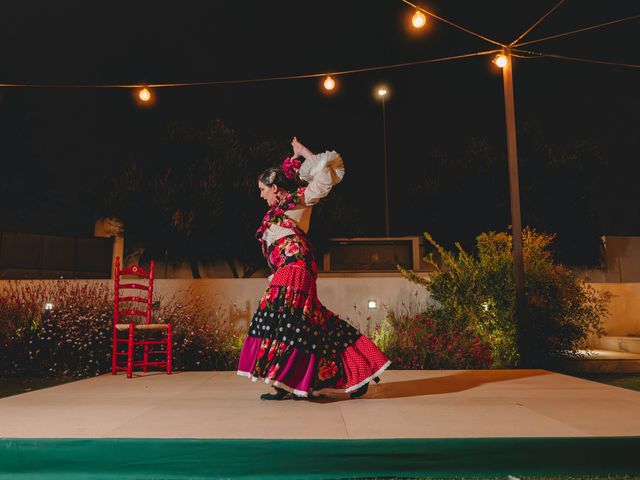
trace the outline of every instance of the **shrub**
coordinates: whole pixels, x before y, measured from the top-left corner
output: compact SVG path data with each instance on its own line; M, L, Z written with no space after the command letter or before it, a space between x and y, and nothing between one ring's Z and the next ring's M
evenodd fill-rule
M447 252L425 232L425 237L435 248L442 260L442 268L431 255L426 259L436 268L429 279L425 279L410 271L400 269L407 279L424 286L436 303L428 312L443 329L454 332L466 332L491 345L494 368L511 367L519 364L519 353L516 346L517 328L513 320L515 301L511 236L503 232L488 232L477 237L477 251L475 256L468 253L457 243L455 253ZM550 249L555 236L526 229L523 233L523 251L525 274L528 328L521 332L531 354L531 363L540 366L552 365L558 359L575 356L578 350L587 348L589 335L603 335L601 320L607 313L606 307L611 294L596 291L570 270L554 263Z
M5 373L17 373L40 376L45 375L83 377L105 372L110 368L110 356L112 311L111 296L108 288L103 282L83 282L57 281L53 282L11 282L3 292L1 297L2 306L0 323L9 326L4 336L6 358L3 362ZM51 303L51 309L45 310L46 303Z
M227 322L221 319L219 310L209 310L204 307L201 297L187 294L187 302L174 297L165 304L161 303L161 307L158 312L158 321L173 323L174 349L174 366L176 370L234 370L237 366L244 338L244 334L238 331Z
M112 292L104 282L53 281L49 282L10 282L0 293L0 375L52 376L65 377L86 377L108 372L111 368L112 324L113 315ZM243 338L214 312L203 307L201 297L187 297L192 299L185 303L173 298L166 302L160 301L161 307L154 312L154 321L164 322L171 321L174 325L174 344L173 361L175 370L235 369ZM52 309L45 309L46 303L52 303Z
M465 331L459 331L439 329L439 323L425 314L397 314L389 310L383 323L374 329L372 339L385 353L393 363L391 368L400 369L478 369L491 367L492 362L490 345Z

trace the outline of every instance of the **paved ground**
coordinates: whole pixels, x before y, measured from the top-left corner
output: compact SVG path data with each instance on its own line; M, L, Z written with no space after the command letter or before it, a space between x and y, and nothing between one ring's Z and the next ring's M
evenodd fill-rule
M383 438L514 437L635 436L640 435L640 393L542 370L489 370L485 371L386 371L379 385L372 385L367 396L353 401L342 395L331 395L318 400L267 402L258 400L259 394L270 390L266 385L236 376L234 372L186 372L170 375L152 373L128 379L123 375L107 375L0 399L0 437L45 438L271 438L358 439Z

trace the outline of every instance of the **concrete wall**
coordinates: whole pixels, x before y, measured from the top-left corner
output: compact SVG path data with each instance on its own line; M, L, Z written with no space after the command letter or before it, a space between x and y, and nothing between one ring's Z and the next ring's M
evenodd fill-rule
M416 310L425 304L426 294L422 288L409 282L397 274L369 276L364 274L347 278L335 276L320 277L318 281L318 296L323 304L341 317L352 322L364 332L368 332L384 318L386 306L398 308L412 308ZM254 312L268 284L267 278L244 279L156 279L154 285L154 299L167 300L171 298L184 299L196 295L201 296L205 306L216 311L220 318L228 319L239 328L247 328ZM26 280L20 282L27 283L51 282L56 280ZM90 282L100 282L112 286L112 280L86 280ZM368 300L375 300L377 305L375 309L368 308ZM9 282L0 280L0 291ZM56 299L49 299L54 305Z
M604 324L607 336L626 336L631 334L640 335L640 283L628 283L590 283L596 290L605 290L612 293L613 297L609 306L609 316L605 319Z
M357 276L321 275L318 281L318 296L325 306L342 317L354 323L364 332L368 332L384 318L385 307L408 308L414 311L424 306L427 300L425 291L396 274L380 275L370 275L362 274ZM267 278L245 279L157 279L155 284L156 298L168 299L174 296L184 299L192 295L200 295L207 307L215 310L220 314L220 318L228 319L239 328L246 328L267 286ZM614 295L609 308L610 314L603 322L608 335L619 335L640 334L640 283L590 283L597 290L608 290ZM378 308L368 309L368 300L375 300ZM111 280L87 280L93 282L104 282L111 286ZM0 290L9 282L0 280ZM23 281L32 283L56 281L52 280L35 281Z
M406 306L415 306L424 305L426 298L424 290L399 276L368 276L351 277L320 277L318 281L318 295L321 302L329 309L343 318L352 322L365 332L381 322L384 317L384 306L402 307L403 301ZM157 293L166 299L175 294L178 298L190 295L201 295L207 306L219 310L223 317L228 319L240 328L246 328L268 284L266 278L248 279L158 279L155 284ZM372 309L368 308L368 300L375 300L378 308Z

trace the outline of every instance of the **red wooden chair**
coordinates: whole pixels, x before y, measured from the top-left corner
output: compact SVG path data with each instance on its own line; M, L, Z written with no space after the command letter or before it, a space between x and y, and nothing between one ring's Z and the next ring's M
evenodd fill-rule
M149 367L165 367L167 375L172 373L172 323L151 323L154 271L154 261L150 262L149 273L139 266L131 266L121 270L119 256L115 260L114 311L112 357L112 374L116 375L119 370L126 370L127 378L131 378L134 367L142 367L143 371L147 373ZM141 283L121 283L121 276L135 276L146 280L146 285ZM136 292L127 296L121 296L122 290L140 290L148 292L145 297L135 296ZM142 350L142 360L136 360L136 350ZM152 337L146 334L159 331L160 336ZM144 308L133 308L136 303L145 304ZM127 337L121 336L119 332L128 332ZM149 357L161 359L151 361ZM126 349L119 348L120 345L125 345ZM123 317L131 319L124 322Z

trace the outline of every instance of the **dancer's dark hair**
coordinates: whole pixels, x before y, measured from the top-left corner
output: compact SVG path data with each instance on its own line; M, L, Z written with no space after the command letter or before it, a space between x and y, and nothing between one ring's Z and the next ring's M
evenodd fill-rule
M298 188L306 184L306 183L302 181L297 173L292 178L288 178L280 167L272 167L268 168L258 175L258 180L264 184L264 185L269 187L275 184L280 188L288 192L293 192Z

